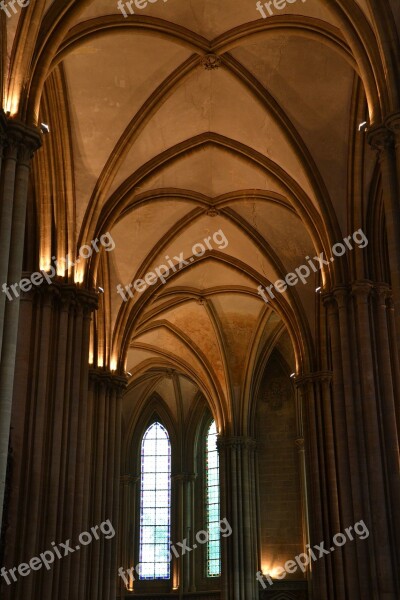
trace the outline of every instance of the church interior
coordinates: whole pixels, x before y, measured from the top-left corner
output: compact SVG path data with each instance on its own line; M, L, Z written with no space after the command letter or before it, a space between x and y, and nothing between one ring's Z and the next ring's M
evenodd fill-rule
M400 599L400 359L400 0L198 0L3 0L0 4L0 501L1 512L0 597L4 600L396 600Z

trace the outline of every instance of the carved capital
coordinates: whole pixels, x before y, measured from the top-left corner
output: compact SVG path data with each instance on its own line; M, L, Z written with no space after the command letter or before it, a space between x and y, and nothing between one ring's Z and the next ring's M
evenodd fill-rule
M383 125L379 125L374 127L370 129L367 135L367 140L371 147L376 151L381 154L389 148L394 146L394 134L387 126Z
M40 131L38 128L28 126L18 121L8 119L4 137L5 155L6 158L17 158L19 164L28 167L35 151L42 145L42 139Z
M189 483L195 481L197 477L197 474L193 473L177 473L179 474L174 474L171 478L173 482L178 483Z
M337 308L337 304L336 300L332 291L330 291L322 294L321 296L323 304L326 308L332 308L336 309Z
M310 385L314 383L321 383L330 384L332 379L332 371L317 371L317 372L305 374L295 378L295 386L299 388Z
M67 306L83 312L84 316L90 315L98 306L98 294L92 290L78 287L75 283L65 283L57 279L53 279L50 284L44 281L36 287L36 289L43 297L48 296L53 300L59 302L65 310L66 305ZM32 291L31 293L35 291L35 287L32 287Z
M89 379L98 385L115 389L119 392L124 390L127 385L127 377L115 373L106 368L92 367L89 371Z
M359 299L365 303L367 303L371 293L373 286L372 282L365 280L355 281L352 285L352 294Z
M396 145L400 143L400 112L398 112L391 115L386 119L385 123L387 127L394 135L396 141Z
M349 291L347 287L343 286L338 286L333 290L333 294L336 301L339 309L342 309L346 307L348 302L349 296Z
M247 436L218 436L217 441L217 446L218 450L230 448L238 449L255 450L257 446L256 440L254 438Z
M380 306L387 307L387 300L390 298L391 294L391 289L389 285L385 283L377 283L374 285L373 292L377 302Z

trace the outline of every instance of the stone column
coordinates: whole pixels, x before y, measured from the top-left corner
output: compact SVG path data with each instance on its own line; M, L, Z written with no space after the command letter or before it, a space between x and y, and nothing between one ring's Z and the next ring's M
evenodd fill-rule
M3 114L2 119L2 157L0 187L1 204L0 209L0 285L18 283L21 277L25 229L25 223L30 164L34 151L41 146L41 137L39 131L16 121L8 120L6 125ZM2 519L3 502L7 464L15 363L18 332L19 298L8 300L2 290L0 296L0 458L0 524Z
M16 368L17 373L13 401L11 442L14 460L9 517L10 526L6 534L5 564L9 568L25 562L58 544L87 529L87 521L82 500L85 496L84 467L88 450L86 433L87 411L87 367L89 348L89 328L90 316L97 303L97 294L55 281L51 286L45 284L23 295L21 299L21 317ZM78 581L85 550L83 548L75 571L71 566L74 555L55 560L50 570L42 569L3 589L1 598L17 600L24 598L49 597L84 599L85 589L76 590L75 572Z
M312 502L311 543L330 542L334 533L341 533L359 521L364 521L371 535L366 541L355 537L341 548L313 564L312 587L314 596L335 600L344 600L348 597L394 600L398 597L398 588L396 558L398 554L398 519L395 514L399 502L398 447L394 398L394 375L390 359L392 349L390 318L387 314L384 286L367 281L357 281L351 286L339 286L323 297L327 311L332 367L332 390L323 385L316 388L314 375L306 381L305 438L309 452L308 469Z
M256 443L253 438L244 436L219 436L217 444L220 457L221 507L221 518L226 518L232 528L232 536L221 539L222 549L222 600L255 600L258 596L258 585L256 580L258 547L257 522L257 507L254 483L256 472L256 459L255 455Z
M172 531L176 538L172 541L174 544L179 541L181 542L185 537L184 532L184 495L185 475L181 474L172 475L172 504L174 508L172 519ZM179 555L178 558L172 551L172 567L171 571L172 579L172 585L174 590L182 592L183 590L184 566L186 556Z
M90 555L88 567L88 595L95 600L114 600L117 588L119 588L117 560L117 542L119 519L119 499L121 459L121 400L123 391L126 385L126 379L106 369L91 369L90 374L90 383L89 394L92 398L94 406L92 424L93 437L90 451L92 459L91 486L89 520L92 526L99 525L105 521L110 520L116 533L114 538L107 539L103 536L97 541L90 544Z
M377 366L376 355L382 353L382 348L374 347L372 342L375 334L384 346L387 345L387 338L379 326L385 327L380 310L376 324L372 319L372 282L360 281L353 284L352 289L355 298L358 348L361 366L362 419L358 426L363 426L365 438L365 455L368 474L369 489L370 522L372 533L379 542L379 548L374 554L375 571L379 577L378 586L378 593L380 597L394 598L396 586L392 547L393 535L396 529L396 522L391 519L391 506L393 502L385 475L390 464L393 468L394 463L388 456L395 458L397 452L397 468L398 466L398 442L395 427L395 414L389 391L391 380L383 370L379 379L386 378L386 394L380 399L379 382L374 379ZM399 482L397 475L397 485L390 474L389 479L397 490ZM398 504L392 507L398 511ZM396 494L397 502L400 497Z
M398 472L399 466L399 414L396 410L395 396L396 392L396 377L397 373L392 371L391 352L392 348L390 337L390 320L391 302L388 306L387 300L390 300L390 288L385 284L376 284L373 289L377 330L377 352L380 377L379 381L381 388L381 402L379 408L382 418L386 435L386 442L383 448L388 467L386 475L392 498L392 511L390 520L394 523L393 533L396 548L400 548L400 514L396 507L400 507L400 481Z
M396 328L398 346L400 342L400 219L400 205L399 201L400 185L400 115L394 115L385 124L372 128L368 134L368 141L371 146L378 154L382 178L383 196L387 234L388 251L395 309Z
M195 531L193 526L195 519L194 520L195 510L195 482L197 478L197 474L193 473L187 476L187 499L186 497L187 513L186 518L189 541L189 545L193 547L195 536ZM195 553L191 552L189 555L185 572L185 591L194 592L196 591L196 566L197 562Z
M395 319L394 310L394 306L392 294L388 294L386 300L387 310L390 356L391 369L395 403L396 417L398 437L400 438L400 365L398 359L398 351Z
M136 553L134 542L135 531L139 531L136 522L137 509L136 505L137 499L137 487L140 480L140 476L127 474L120 477L121 494L119 522L119 543L120 549L117 570L121 566L126 571L130 568L135 567L139 562L139 557ZM117 595L120 599L124 597L127 590L127 587L122 578L118 576ZM127 585L133 589L133 580L131 585ZM136 579L137 575L135 570L134 576Z
M196 532L193 527L194 518L194 483L196 479L196 474L184 474L173 477L177 487L177 496L178 502L176 503L178 518L178 526L176 530L180 542L185 539L188 546L191 548L196 544L195 535ZM187 552L178 559L179 569L178 573L179 577L179 591L181 595L190 591L195 591L195 585L194 574L196 559L196 551Z
M305 461L307 486L303 493L304 501L308 506L309 516L305 525L309 530L310 539L305 542L305 546L309 543L313 545L330 539L330 523L333 529L339 527L337 495L336 469L333 442L333 423L330 390L332 372L322 372L312 373L296 378L295 383L297 388L302 409L304 433L304 451L303 447L303 438L299 438L298 443L300 453L304 452ZM310 564L308 574L311 578L313 596L317 598L326 598L326 600L334 600L343 583L334 581L335 576L331 557L314 564Z

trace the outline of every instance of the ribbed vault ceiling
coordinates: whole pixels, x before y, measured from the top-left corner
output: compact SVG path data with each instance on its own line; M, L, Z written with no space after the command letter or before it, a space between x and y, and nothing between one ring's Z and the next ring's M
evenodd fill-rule
M117 246L97 272L97 281L106 285L104 344L105 361L123 358L142 391L147 389L140 377L154 368L154 389L159 390L159 368L171 368L192 380L215 408L222 420L244 410L240 400L251 391L251 378L278 342L288 364L293 371L302 354L311 353L315 327L315 280L295 287L267 306L257 294L257 285L275 281L336 241L350 234L348 164L359 114L368 115L359 66L333 9L325 2L299 0L265 20L260 18L253 0L227 1L158 0L125 20L111 0L76 3L67 28L56 43L42 34L38 48L50 40L55 50L52 67L60 74L70 117L69 135L73 165L75 232L77 246L109 229ZM164 262L165 255L191 257L191 247L221 228L229 243L224 249L215 248L168 279L166 285L154 285L125 304L116 292L116 284L127 285ZM203 58L213 52L222 59L219 68L207 69ZM373 21L366 0L359 0L366 24ZM58 107L48 99L46 115L50 122ZM49 4L48 20L57 14L54 5ZM49 96L49 78L43 94ZM289 331L295 353L288 343Z

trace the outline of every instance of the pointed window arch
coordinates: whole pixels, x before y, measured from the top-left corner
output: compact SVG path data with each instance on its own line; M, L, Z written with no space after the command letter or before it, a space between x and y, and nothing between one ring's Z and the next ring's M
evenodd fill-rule
M170 579L170 525L171 503L171 449L169 436L166 430L160 422L156 421L148 427L143 436L141 446L141 487L140 510L140 530L139 555L140 569L139 580Z
M215 421L213 420L208 428L206 438L206 455L205 459L206 473L205 481L206 485L206 524L209 537L207 544L207 552L206 573L207 577L220 577L221 571L220 526L219 528L220 516L220 495L219 472L219 459L217 447L217 430Z

